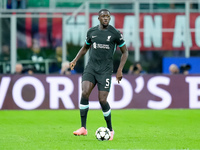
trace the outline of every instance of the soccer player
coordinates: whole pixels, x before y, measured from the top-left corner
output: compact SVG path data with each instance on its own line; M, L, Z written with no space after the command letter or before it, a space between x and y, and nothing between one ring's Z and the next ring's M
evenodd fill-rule
M87 35L84 46L81 48L75 58L70 63L70 68L73 70L76 63L83 55L85 55L90 47L90 57L86 67L85 68L82 77L82 92L80 104L81 128L73 132L74 135L87 135L86 123L89 106L89 96L91 92L97 83L98 89L98 96L99 100L107 126L111 132L111 136L109 140L113 140L114 132L112 128L111 117L111 109L109 103L107 102L107 98L109 93L111 82L111 78L113 70L113 55L116 49L117 44L120 48L122 54L119 66L116 74L116 78L119 84L123 75L122 71L128 57L128 51L121 33L109 24L111 18L110 15L110 11L106 9L100 9L99 14L98 21L99 19L100 24L96 26L89 29Z

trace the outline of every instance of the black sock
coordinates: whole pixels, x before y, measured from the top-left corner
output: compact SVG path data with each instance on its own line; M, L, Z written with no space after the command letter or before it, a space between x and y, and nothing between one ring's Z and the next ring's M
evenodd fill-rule
M87 98L83 98L82 96L80 104L80 109L81 123L81 127L84 127L86 130L86 125L87 115L89 108L89 103Z
M107 128L111 131L112 131L111 115L111 110L108 102L105 104L100 103L101 105L104 117L104 119L105 119L107 124Z

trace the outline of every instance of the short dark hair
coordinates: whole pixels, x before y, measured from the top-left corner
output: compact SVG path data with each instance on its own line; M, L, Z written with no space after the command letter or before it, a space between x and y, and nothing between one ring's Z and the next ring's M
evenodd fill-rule
M101 11L102 12L103 11L108 11L109 13L111 12L107 9L102 9L98 12L100 16Z

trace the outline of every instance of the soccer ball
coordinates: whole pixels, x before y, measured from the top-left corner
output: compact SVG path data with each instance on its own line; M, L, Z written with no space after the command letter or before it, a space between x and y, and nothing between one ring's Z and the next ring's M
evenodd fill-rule
M110 130L108 128L104 127L99 127L96 131L95 135L98 140L101 141L109 140L111 136Z

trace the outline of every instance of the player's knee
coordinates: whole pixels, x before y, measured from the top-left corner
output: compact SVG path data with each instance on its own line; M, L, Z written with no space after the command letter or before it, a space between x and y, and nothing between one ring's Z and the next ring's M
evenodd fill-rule
M90 94L88 94L90 93L84 90L82 92L82 97L87 98L88 99Z
M107 103L107 99L108 93L106 92L100 92L99 95L99 100L100 104L106 104Z

